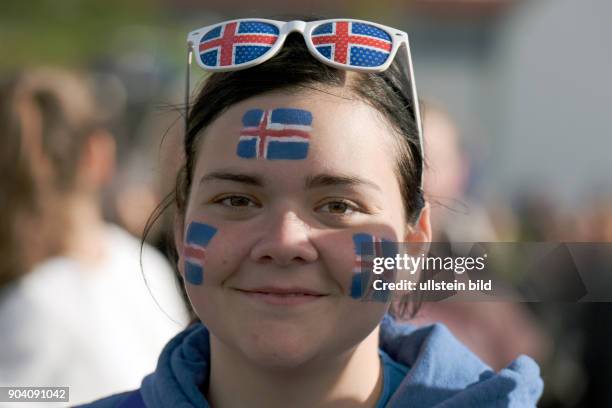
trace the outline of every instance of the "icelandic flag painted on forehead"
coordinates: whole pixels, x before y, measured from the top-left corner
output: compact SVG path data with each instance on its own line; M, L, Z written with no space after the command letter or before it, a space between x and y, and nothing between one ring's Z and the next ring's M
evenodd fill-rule
M279 35L279 29L274 25L260 21L252 20L253 21L232 22L218 26L212 29L205 34L200 41L199 47L200 59L205 66L212 67L219 67L244 64L253 60L263 55L270 50L277 40Z
M278 108L270 110L253 109L246 112L242 119L243 124L237 148L237 156L244 158L261 158L271 160L298 160L307 158L312 120L312 113L305 110L290 108Z
M330 60L339 63L359 67L375 67L383 65L389 57L392 49L392 36L384 30L370 24L346 21L338 21L323 24L315 28L312 33L312 41L316 49L321 55Z
M210 241L216 233L218 229L206 224L197 222L193 222L189 224L185 237L184 255L185 261L185 280L190 283L196 285L203 284L204 269L203 265L207 247Z

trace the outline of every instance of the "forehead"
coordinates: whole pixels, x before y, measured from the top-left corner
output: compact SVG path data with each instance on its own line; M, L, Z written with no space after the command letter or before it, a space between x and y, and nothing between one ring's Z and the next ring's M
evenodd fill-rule
M344 96L337 93L329 94L319 91L303 91L292 94L282 93L272 93L251 98L230 107L206 128L200 144L196 172L228 166L251 171L271 172L275 174L278 170L290 168L296 170L290 174L309 173L316 171L332 171L374 177L387 177L393 174L394 163L393 144L393 134L389 125L379 112L358 98L351 96ZM241 136L247 127L252 127L266 116L275 115L278 110L288 110L302 114L306 118L308 143L306 156L298 159L282 160L273 160L262 158L243 158L237 152Z

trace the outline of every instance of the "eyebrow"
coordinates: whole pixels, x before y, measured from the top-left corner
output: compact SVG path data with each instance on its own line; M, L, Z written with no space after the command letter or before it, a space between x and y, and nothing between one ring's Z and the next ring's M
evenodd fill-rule
M348 187L361 186L369 187L378 191L382 191L378 185L371 181L350 175L322 173L317 175L306 177L305 184L305 189L311 189L327 187L344 186ZM218 181L227 181L264 188L265 184L262 178L256 175L249 175L244 173L229 171L214 171L202 177L199 183L203 184Z
M261 187L264 185L263 181L260 177L229 171L216 171L206 175L201 178L200 183L203 184L212 182L217 181L229 181L248 185Z
M326 173L313 176L307 176L305 184L306 188L309 189L325 187L342 186L352 187L357 186L364 186L372 188L381 192L381 188L376 184L374 182L350 175L336 174L324 174Z

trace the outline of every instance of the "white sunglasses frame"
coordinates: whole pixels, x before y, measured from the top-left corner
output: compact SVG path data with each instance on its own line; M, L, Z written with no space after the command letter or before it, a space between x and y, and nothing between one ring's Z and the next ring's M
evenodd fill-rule
M381 72L388 69L402 45L406 52L408 71L408 75L410 82L413 111L417 127L422 164L424 160L424 141L418 95L416 87L408 34L404 31L369 21L347 18L327 19L307 22L299 20L295 20L287 22L260 18L244 18L220 22L191 31L187 37L187 49L188 53L185 100L185 132L187 132L187 121L190 99L190 71L193 55L198 53L198 46L203 36L212 29L227 24L254 21L270 24L278 28L279 32L277 40L271 48L262 55L246 63L215 67L211 67L204 65L200 58L196 58L197 64L206 71L217 72L236 71L249 68L263 63L277 54L283 46L288 35L293 32L301 32L308 49L314 58L327 65L340 69L359 72ZM381 29L391 36L392 46L389 56L383 65L372 67L353 66L336 62L325 57L316 49L312 41L312 31L317 27L323 24L345 21L368 24ZM423 188L423 173L420 182L420 187Z

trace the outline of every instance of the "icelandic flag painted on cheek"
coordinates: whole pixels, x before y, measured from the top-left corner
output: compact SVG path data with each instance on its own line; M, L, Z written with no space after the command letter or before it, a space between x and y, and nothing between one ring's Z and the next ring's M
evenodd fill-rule
M184 254L185 262L185 279L189 284L198 285L202 284L204 275L204 262L208 244L216 233L217 229L207 224L196 222L191 222L188 227L185 238Z
M350 296L355 299L363 298L371 291L374 278L380 278L384 281L389 282L395 277L373 275L373 257L388 257L393 258L397 253L397 243L386 239L381 239L373 235L364 233L353 234L353 240L355 255ZM382 293L376 293L367 300L387 301L389 296L388 291L379 291Z
M285 108L278 108L270 110L253 109L246 112L242 119L243 124L237 148L237 155L242 158L253 159L284 160L298 160L307 158L312 120L312 113L303 109Z

